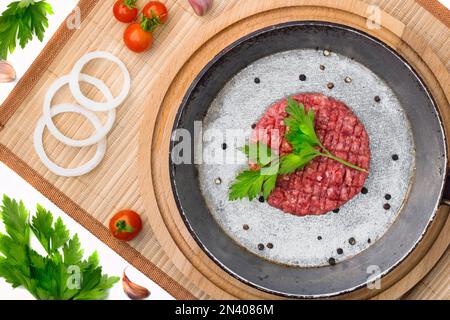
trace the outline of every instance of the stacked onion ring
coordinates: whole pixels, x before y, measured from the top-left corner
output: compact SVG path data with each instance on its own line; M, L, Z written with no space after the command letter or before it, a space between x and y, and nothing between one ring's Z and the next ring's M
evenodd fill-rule
M41 161L49 170L58 175L68 177L80 176L89 173L101 162L105 155L106 151L106 137L112 128L114 124L116 116L116 108L124 102L130 90L131 85L131 81L129 73L123 62L115 56L107 52L98 51L89 53L82 57L75 65L69 75L62 76L51 85L45 97L43 108L43 115L38 122L34 134L34 143L35 149ZM59 141L66 145L73 147L87 147L97 144L97 149L95 154L87 163L75 168L62 168L49 159L43 147L43 133L46 126L50 133ZM94 77L81 73L84 66L93 59L105 59L114 63L118 66L123 74L124 82L122 89L118 96L114 97L109 89L104 82ZM77 113L83 116L92 123L95 129L95 133L87 139L81 140L75 140L68 137L59 131L53 122L52 117L62 113ZM69 85L70 90L78 105L65 103L57 105L52 107L52 100L57 91L61 89L64 85ZM106 99L106 102L98 102L90 99L83 95L80 88L80 81L88 83L98 89ZM102 124L95 112L107 112L107 119L105 124Z

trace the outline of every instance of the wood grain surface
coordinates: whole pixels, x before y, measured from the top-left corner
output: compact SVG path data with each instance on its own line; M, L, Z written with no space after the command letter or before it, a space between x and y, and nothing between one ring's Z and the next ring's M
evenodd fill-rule
M227 274L210 261L188 233L173 202L167 168L168 144L174 116L184 92L198 72L208 61L229 44L246 34L266 26L292 20L317 20L337 22L363 30L381 39L404 56L422 77L438 103L448 136L450 128L450 31L447 25L414 0L393 1L321 0L314 1L288 0L257 1L215 0L215 6L208 16L201 18L194 15L186 0L166 0L171 16L168 24L155 33L156 41L151 51L138 55L129 52L122 43L123 26L103 13L110 11L111 1L81 1L84 17L81 30L66 32L62 28L15 91L0 109L0 158L64 210L145 273L178 298L277 298L244 285ZM32 145L32 136L35 125L42 112L43 97L49 86L58 77L68 73L74 64L85 52L103 50L113 53L126 63L132 78L132 90L126 102L119 108L115 128L109 133L107 154L102 163L90 174L76 178L56 177L41 164ZM443 280L448 274L448 253L429 276L419 282L432 268L448 248L450 233L448 208L441 207L439 214L420 246L403 264L383 280L382 290L373 292L365 290L350 295L346 298L398 298L407 292L406 298L448 298L449 282ZM130 208L142 213L145 227L144 232L128 245L118 245L104 230L111 215L122 208ZM46 132L44 142L50 157L62 166L72 167L86 161L94 153L94 148L70 148L61 144ZM120 92L121 74L114 65L105 62L89 63L84 72L100 77L116 93ZM72 114L55 117L55 122L67 135L83 139L92 133L92 128L81 117ZM380 6L381 29L367 30L367 18L371 16L371 3ZM54 102L74 102L65 88L57 94ZM89 97L101 100L101 96L92 88L86 86L82 89ZM154 267L167 277L155 276ZM52 52L50 60L45 51Z

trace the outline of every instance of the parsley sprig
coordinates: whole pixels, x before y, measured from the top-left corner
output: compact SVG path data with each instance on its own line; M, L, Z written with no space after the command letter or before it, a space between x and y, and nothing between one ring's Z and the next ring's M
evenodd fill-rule
M41 41L43 41L45 30L48 26L48 15L53 13L52 6L45 1L23 0L10 3L7 8L0 17L0 60L6 60L8 53L13 53L18 42L21 48L24 48L27 44L35 36Z
M314 122L315 115L313 109L310 109L307 114L305 110L304 105L299 103L290 97L288 100L288 106L286 107L286 111L290 116L284 120L285 123L288 128L288 132L285 137L288 142L292 145L293 152L299 154L313 152L317 156L327 157L354 169L363 172L367 172L367 170L353 164L333 155L321 142L315 133Z
M268 146L258 141L257 143L245 146L242 151L246 154L250 162L256 165L261 169L257 170L246 170L239 174L236 178L237 181L231 187L229 196L230 200L242 199L247 196L251 201L262 193L264 197L268 197L271 191L274 189L279 168L278 157Z
M250 201L261 195L262 195L266 200L275 187L278 175L283 174L289 174L301 169L314 159L319 156L327 157L345 165L358 171L367 172L367 170L355 165L335 156L322 144L315 131L314 125L315 115L313 108L306 112L304 105L299 103L290 97L286 109L289 116L283 121L288 128L285 138L292 145L293 152L280 157L266 145L259 142L245 146L243 150L249 159L250 163L256 164L260 169L258 170L245 170L236 177L236 181L230 187L229 199L232 200L242 199L247 197Z
M68 230L60 217L54 223L52 214L38 204L36 214L30 222L29 213L22 202L18 202L9 198L5 195L3 199L3 204L0 208L0 217L5 226L6 234L0 233L0 276L15 288L21 286L25 288L37 299L50 300L96 300L106 298L108 291L119 279L118 277L109 277L102 273L97 252L93 253L87 260L83 260L83 251L78 236L74 235L72 239ZM41 255L31 247L31 235L35 235L47 255ZM79 270L78 279L76 273Z

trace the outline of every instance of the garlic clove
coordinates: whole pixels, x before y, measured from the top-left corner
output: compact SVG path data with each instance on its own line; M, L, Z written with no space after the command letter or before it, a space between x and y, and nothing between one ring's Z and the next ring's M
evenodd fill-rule
M6 61L0 61L0 83L4 83L11 82L15 81L16 77L16 73L14 69L10 63Z
M188 0L194 10L197 15L201 16L205 15L208 10L212 7L213 0Z
M150 291L144 287L140 286L130 280L127 276L124 269L123 275L122 282L124 292L125 292L130 299L135 300L139 300L144 299L150 296Z

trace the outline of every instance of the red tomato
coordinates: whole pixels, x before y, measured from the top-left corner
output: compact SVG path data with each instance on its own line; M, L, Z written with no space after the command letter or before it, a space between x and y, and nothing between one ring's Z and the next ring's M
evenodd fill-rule
M115 214L111 219L109 223L109 227L112 234L115 238L125 241L129 241L135 238L142 229L142 221L139 215L135 212L131 210L122 210Z
M135 5L136 1L137 0L119 0L114 4L113 9L113 11L114 15L118 21L125 23L129 23L135 20L138 14L138 10Z
M143 29L139 23L133 23L128 26L124 33L124 41L127 47L131 50L135 52L142 52L148 49L152 46L153 42L153 36L151 32Z
M145 17L149 19L156 19L156 20L159 24L163 24L167 21L168 17L168 10L166 6L162 3L158 1L150 1L144 8L142 12Z

